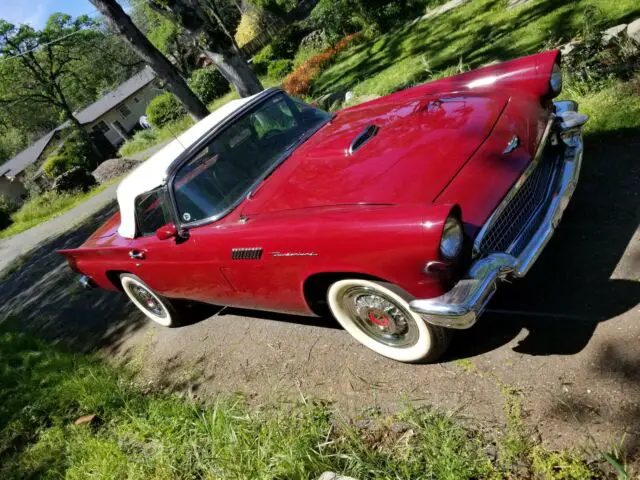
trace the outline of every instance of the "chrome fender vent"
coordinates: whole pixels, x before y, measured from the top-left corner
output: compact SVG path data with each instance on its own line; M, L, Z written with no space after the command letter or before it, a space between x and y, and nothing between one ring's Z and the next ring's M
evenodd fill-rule
M377 134L379 130L378 126L371 124L366 126L362 132L356 136L350 145L348 151L349 155L352 155L360 148Z
M236 248L232 249L231 256L232 260L257 260L261 259L263 250L263 249L258 247L256 248Z

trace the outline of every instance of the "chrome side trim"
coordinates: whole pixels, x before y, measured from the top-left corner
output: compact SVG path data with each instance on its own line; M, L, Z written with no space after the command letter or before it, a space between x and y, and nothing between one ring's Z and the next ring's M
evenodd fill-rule
M547 143L551 130L556 118L555 114L551 114L532 160L516 183L507 194L487 220L474 240L473 249L473 258L481 254L480 247L484 238L487 233L493 226L506 208L531 175L542 159L545 147Z
M454 286L452 290L437 298L413 300L410 304L411 310L419 314L429 323L447 328L462 329L470 328L477 320L496 291L499 283L507 278L520 278L527 274L551 238L576 188L582 161L583 145L581 127L584 123L567 128L563 127L563 117L565 112L558 111L560 136L565 144L564 157L559 169L551 200L547 208L540 225L522 251L517 257L504 253L495 253L475 261L466 276Z

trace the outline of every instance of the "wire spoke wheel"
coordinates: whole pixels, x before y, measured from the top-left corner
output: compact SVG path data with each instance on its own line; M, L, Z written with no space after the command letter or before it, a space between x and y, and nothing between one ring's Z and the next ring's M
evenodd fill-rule
M409 303L413 297L395 285L385 282L360 279L346 279L334 282L329 288L327 294L327 302L332 313L336 319L356 340L377 353L401 362L426 362L436 360L448 346L450 338L450 331L437 326L427 324L420 315L410 310Z

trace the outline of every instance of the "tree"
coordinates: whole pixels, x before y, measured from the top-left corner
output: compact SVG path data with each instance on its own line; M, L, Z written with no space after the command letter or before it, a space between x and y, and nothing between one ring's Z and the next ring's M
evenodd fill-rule
M189 88L185 81L177 70L157 48L145 37L115 0L89 0L93 5L101 12L112 27L151 68L155 71L157 75L165 81L169 90L174 94L192 116L197 119L203 119L208 113L207 108Z
M212 60L221 73L237 90L240 95L244 97L257 93L263 89L260 81L248 65L236 44L232 33L225 24L221 7L213 0L149 0L149 5L155 10L165 15L190 33L194 39L198 40L203 50Z
M38 104L44 104L52 107L61 114L63 119L80 128L80 124L73 114L73 106L67 94L73 90L73 85L82 83L82 79L77 76L73 66L82 54L82 38L89 34L89 28L95 24L88 16L81 16L74 20L68 15L54 13L49 19L43 30L37 31L28 25L17 26L0 19L0 52L4 58L0 70L0 103L9 106L28 103L30 108Z
M149 7L145 0L133 0L129 2L131 6L130 15L133 22L140 29L156 48L162 52L179 70L182 76L186 78L195 67L198 56L201 52L196 42L178 25Z

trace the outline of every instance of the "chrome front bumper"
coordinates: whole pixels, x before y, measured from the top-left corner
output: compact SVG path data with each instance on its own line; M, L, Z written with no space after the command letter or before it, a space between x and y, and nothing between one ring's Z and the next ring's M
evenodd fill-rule
M581 128L589 117L577 113L577 103L568 102L555 102L556 111L554 121L556 130L565 144L564 156L559 167L557 186L539 226L519 255L515 256L504 253L494 253L475 261L463 279L458 282L450 291L439 297L428 299L418 299L411 302L410 309L419 314L429 323L447 328L462 329L470 328L477 320L496 291L499 282L508 278L520 278L526 274L540 255L552 236L574 192L578 180L582 159L583 145Z

